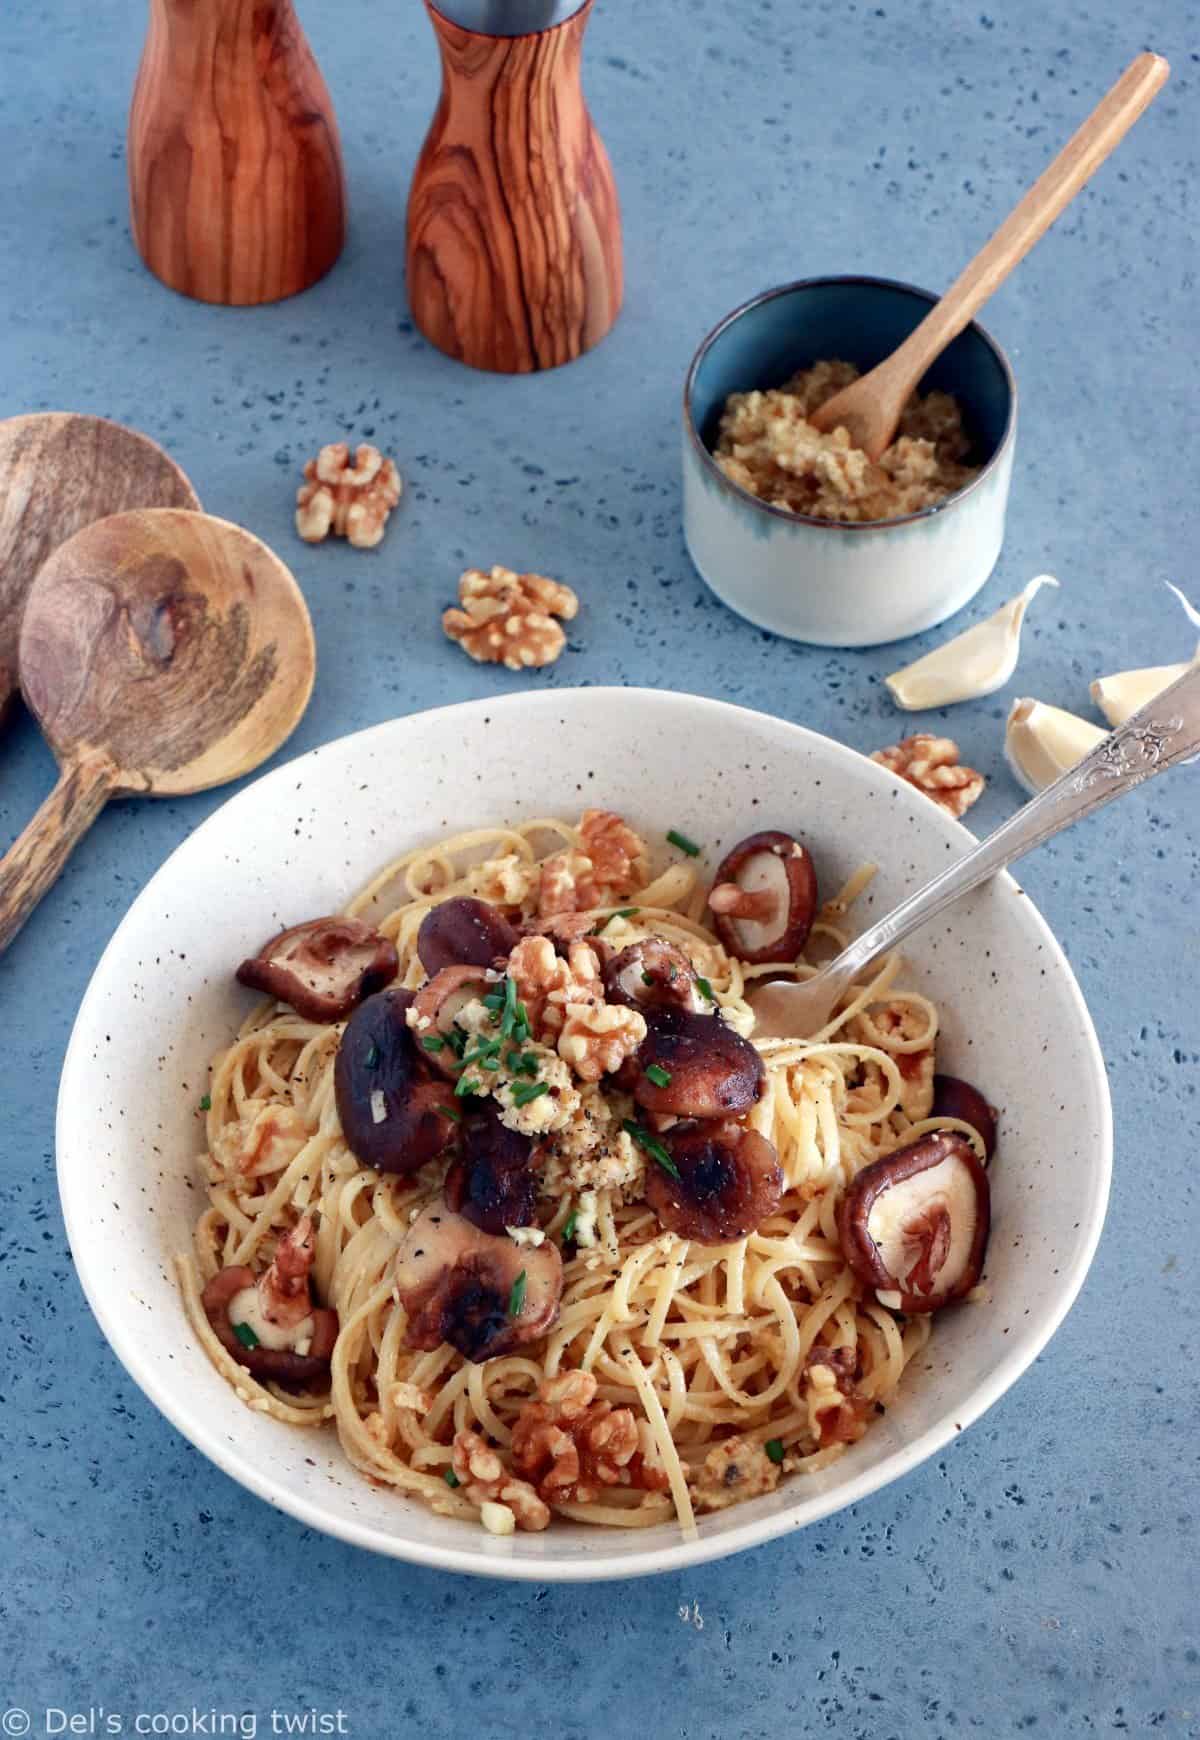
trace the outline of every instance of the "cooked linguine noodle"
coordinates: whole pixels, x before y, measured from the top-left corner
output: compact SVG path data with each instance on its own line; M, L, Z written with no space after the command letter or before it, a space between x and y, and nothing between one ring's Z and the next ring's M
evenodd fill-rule
M249 1406L294 1427L334 1423L347 1456L366 1476L423 1499L441 1514L495 1524L479 1487L456 1476L455 1437L494 1449L508 1478L513 1434L522 1410L560 1373L591 1372L597 1401L632 1413L643 1477L552 1504L555 1515L590 1524L640 1528L674 1518L690 1531L696 1514L772 1489L781 1475L808 1473L833 1463L883 1409L930 1332L929 1315L902 1316L882 1306L844 1261L835 1218L840 1194L861 1167L933 1128L960 1127L982 1153L978 1134L960 1120L930 1118L937 1009L927 997L899 987L900 959L889 956L812 1040L761 1042L767 1089L745 1120L775 1145L786 1184L780 1207L749 1236L719 1247L672 1234L629 1182L586 1192L561 1179L538 1203L538 1226L565 1251L561 1308L548 1334L513 1351L474 1364L445 1343L428 1352L406 1346L407 1315L393 1287L397 1253L422 1206L440 1198L444 1162L403 1177L364 1167L346 1145L334 1098L334 1064L344 1023L308 1021L280 1002L259 1006L213 1064L203 1165L209 1200L196 1228L195 1255L178 1261L190 1321L213 1362ZM549 855L581 852L580 830L557 819L471 832L401 856L349 907L396 944L400 986L419 987L426 978L415 948L418 928L433 904L464 893L500 904L517 919L535 920L541 866ZM305 1391L254 1378L216 1336L200 1298L206 1283L229 1265L264 1271L282 1238L308 1213L315 1224L314 1296L339 1317L328 1382ZM704 921L706 888L690 859L586 912L616 949L651 935L678 945L690 958L726 1021L744 1036L754 1028L746 992L754 977L812 973L808 962L747 967L730 957ZM822 959L845 945L844 916L874 873L867 867L819 911L806 953Z

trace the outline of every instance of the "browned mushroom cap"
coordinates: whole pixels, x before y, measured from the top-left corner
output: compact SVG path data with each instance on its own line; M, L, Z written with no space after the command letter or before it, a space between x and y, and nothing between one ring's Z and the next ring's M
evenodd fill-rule
M320 1022L341 1019L365 998L391 981L398 971L398 956L393 943L356 919L325 916L285 930L262 946L257 955L242 962L236 973L240 983L291 1005L303 1018Z
M734 847L718 867L708 901L719 937L730 954L747 963L795 961L805 945L817 907L817 880L812 860L806 848L786 832L768 830L752 834Z
M490 1235L441 1204L428 1206L412 1225L396 1257L395 1290L408 1315L406 1344L427 1351L447 1342L470 1361L481 1362L539 1337L549 1329L557 1315L562 1286L562 1262L557 1246L548 1240L535 1249L520 1249L510 1238Z
M452 1090L445 1080L433 1077L415 1043L405 1017L413 1000L411 992L397 990L381 992L361 1005L344 1030L335 1065L334 1080L336 1104L347 1144L364 1164L392 1173L410 1173L445 1151L457 1139L457 1111Z
M670 1007L646 1010L647 1035L636 1055L639 1072L633 1091L638 1103L650 1111L686 1118L717 1119L740 1115L751 1107L761 1095L766 1073L757 1049L718 1017Z
M498 909L479 899L464 896L449 899L431 908L422 922L417 935L417 952L426 973L432 978L447 967L465 965L486 968L499 958L508 956L519 940L519 934Z
M964 1296L979 1280L991 1223L988 1178L968 1138L956 1132L934 1132L864 1168L854 1179L838 1207L838 1230L844 1257L859 1279L877 1291L881 1304L910 1313L930 1312Z
M202 1304L214 1332L231 1356L256 1377L270 1379L287 1386L316 1382L327 1374L339 1327L337 1313L331 1309L314 1307L311 1313L312 1331L308 1354L302 1355L291 1350L269 1348L261 1344L248 1348L237 1336L229 1315L229 1305L237 1294L258 1283L250 1267L237 1266L220 1270L207 1284L202 1295Z
M456 1031L465 1040L465 1031L456 1028L455 1017L467 1005L497 990L498 980L488 979L483 969L469 965L445 967L419 989L413 1001L414 1031L418 1044L444 1074L453 1076L459 1073L462 1048L437 1043Z
M931 1115L935 1117L952 1117L970 1124L978 1133L983 1141L986 1158L990 1160L994 1154L997 1140L997 1112L976 1088L964 1080L952 1076L936 1074L933 1079L934 1093Z
M671 1005L698 1012L704 1010L705 1002L698 988L696 974L691 962L680 949L656 936L628 945L603 965L607 1000L639 1008Z
M529 1138L503 1125L493 1099L470 1100L462 1120L462 1156L453 1164L445 1180L444 1193L448 1206L490 1234L502 1235L506 1228L525 1226L533 1223L538 1179L531 1162L533 1145Z
M679 1176L672 1176L660 1163L647 1167L645 1197L665 1227L682 1237L707 1244L724 1244L747 1236L778 1209L784 1190L784 1178L774 1146L763 1135L732 1122L683 1124L675 1127L661 1139Z

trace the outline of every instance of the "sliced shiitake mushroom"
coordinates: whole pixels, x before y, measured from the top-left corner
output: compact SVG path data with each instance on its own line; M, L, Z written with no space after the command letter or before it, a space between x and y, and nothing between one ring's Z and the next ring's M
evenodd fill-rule
M397 1296L407 1312L406 1345L428 1351L447 1343L472 1362L481 1362L539 1337L551 1327L557 1315L562 1288L562 1261L557 1246L548 1240L536 1248L520 1249L510 1238L492 1236L441 1203L428 1206L412 1225L397 1255L394 1278Z
M984 1145L985 1157L990 1160L994 1154L997 1140L997 1112L974 1086L963 1079L947 1075L935 1074L933 1081L934 1094L931 1115L935 1117L952 1117L968 1123L978 1132Z
M788 833L766 829L742 840L729 852L718 867L708 901L718 935L729 953L746 963L791 962L799 957L809 934L818 903L817 878L808 850Z
M336 1104L347 1144L363 1163L389 1173L410 1173L445 1151L458 1137L457 1111L451 1086L443 1078L433 1076L407 1024L407 1012L414 999L411 992L391 989L366 1000L354 1014L344 1031L335 1064L334 1080Z
M607 1000L645 1010L650 1007L674 1006L700 1013L705 1007L693 965L681 949L661 938L651 937L628 945L604 964L603 974Z
M519 933L496 907L476 898L461 896L446 900L430 909L421 924L417 938L417 953L426 972L432 979L445 968L453 966L489 967L498 959L507 957L519 941Z
M312 1327L307 1354L300 1354L293 1349L269 1347L260 1342L248 1347L238 1336L229 1314L230 1304L238 1294L257 1285L257 1277L249 1267L235 1266L222 1269L208 1281L202 1293L202 1305L215 1334L232 1357L255 1376L290 1386L316 1382L327 1374L339 1327L337 1313L329 1308L313 1307L310 1314Z
M243 961L236 974L240 983L289 1004L305 1019L326 1022L343 1018L366 997L392 981L398 970L398 954L392 942L358 920L333 916L318 918L285 930L263 945L256 956Z
M537 1174L531 1162L533 1145L528 1137L503 1125L494 1099L466 1100L462 1128L462 1153L447 1175L443 1189L449 1207L488 1233L501 1236L507 1228L532 1224L537 1193Z
M991 1222L988 1178L968 1138L957 1132L937 1131L869 1165L856 1175L838 1207L838 1230L844 1257L859 1279L874 1289L885 1307L911 1313L928 1313L964 1296L979 1281Z
M658 1162L647 1166L645 1197L664 1226L681 1237L707 1244L724 1244L747 1236L780 1207L785 1182L774 1146L765 1137L732 1121L679 1124L660 1139L674 1166L676 1177Z
M468 1005L497 990L498 978L489 979L485 969L470 965L445 967L416 992L413 1002L413 1029L418 1044L444 1074L457 1076L463 1047L443 1043L449 1035L456 1034L464 1041L468 1037L464 1030L456 1027L456 1016Z
M671 1006L646 1009L647 1036L635 1056L639 1073L633 1090L637 1102L649 1111L686 1118L718 1119L737 1116L749 1109L761 1095L766 1074L759 1052L720 1018Z

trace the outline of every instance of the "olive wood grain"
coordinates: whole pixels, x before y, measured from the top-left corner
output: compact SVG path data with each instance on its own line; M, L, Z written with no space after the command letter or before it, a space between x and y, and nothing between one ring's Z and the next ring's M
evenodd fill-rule
M609 331L621 306L623 278L619 206L609 158L583 99L580 52L592 0L587 0L574 15L556 27L522 36L490 36L463 29L427 4L439 44L444 75L440 102L414 172L407 218L407 284L412 313L422 332L441 350L477 368L514 374L562 365L590 349Z
M960 332L1109 156L1165 83L1170 69L1165 58L1145 52L1137 57L916 330L882 363L825 402L808 420L823 432L846 427L855 445L877 460L894 438L904 405L937 357Z
M344 176L338 130L328 90L289 0L150 0L149 29L130 108L127 152L134 240L147 266L170 288L202 301L234 306L271 302L300 292L329 272L342 250L345 232Z
M69 853L111 795L178 795L226 782L249 772L279 747L302 717L315 679L315 648L307 607L289 570L265 545L241 528L195 511L150 509L112 515L83 529L49 556L29 591L18 649L23 691L60 764L61 776L54 792L0 863L0 952L6 947L63 867Z
M0 421L0 722L17 692L17 650L22 609L33 578L52 550L92 521L125 509L160 505L199 509L199 499L184 472L149 437L98 416L76 413L35 413Z

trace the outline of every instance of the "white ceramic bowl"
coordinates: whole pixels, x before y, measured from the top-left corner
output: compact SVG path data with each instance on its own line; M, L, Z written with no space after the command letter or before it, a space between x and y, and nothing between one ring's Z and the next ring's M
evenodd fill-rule
M1111 1127L1106 1079L1093 1028L1066 959L1032 905L1005 876L928 928L910 949L921 983L941 1000L940 1065L976 1080L1002 1108L1001 1145L993 1166L994 1224L986 1274L994 1302L948 1311L893 1406L835 1467L701 1522L698 1541L683 1542L674 1527L606 1532L571 1525L500 1540L366 1483L344 1460L335 1436L291 1429L248 1411L212 1368L187 1327L172 1273L172 1254L187 1247L202 1195L196 1183L197 1107L211 1053L228 1041L251 1001L231 975L246 952L284 924L338 907L392 853L452 830L605 804L626 813L653 842L677 826L715 852L755 828L776 824L806 836L826 890L868 858L883 866L862 914L875 915L969 843L969 835L921 794L858 754L791 724L712 701L656 691L593 689L517 694L395 720L300 757L234 796L180 846L132 906L99 963L77 1019L62 1075L57 1126L59 1183L75 1264L93 1310L118 1357L157 1407L206 1455L247 1487L315 1528L384 1553L453 1570L539 1580L603 1578L669 1570L743 1549L838 1510L911 1470L992 1404L1040 1352L1076 1296L1099 1237L1110 1179Z
M730 480L712 457L722 405L730 392L779 386L799 369L832 357L852 361L864 372L889 356L921 321L936 299L931 293L895 281L858 276L806 280L767 291L730 313L700 344L685 381L683 419L683 523L688 550L701 576L723 602L758 626L805 643L853 647L881 644L929 629L964 607L989 578L1002 546L1015 446L1017 392L1005 353L982 327L973 322L940 356L919 389L940 388L956 396L974 440L980 473L965 489L930 508L882 523L841 523L802 516L764 502Z

